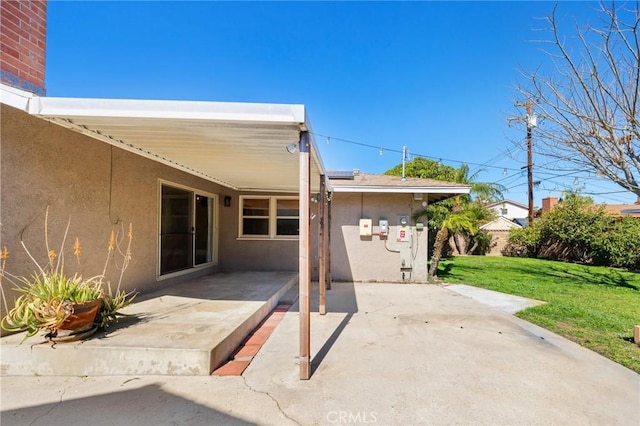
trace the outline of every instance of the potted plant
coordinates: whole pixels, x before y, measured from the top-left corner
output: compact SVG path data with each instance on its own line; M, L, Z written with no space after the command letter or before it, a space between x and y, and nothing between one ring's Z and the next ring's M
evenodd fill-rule
M48 207L45 214L45 243L49 259L44 266L38 262L21 239L22 245L28 256L36 266L35 272L29 277L11 275L5 268L9 253L5 246L0 252L0 289L4 279L14 284L19 296L15 301L14 307L9 311L3 289L2 294L7 314L0 322L2 328L11 332L26 331L26 338L33 336L42 331L47 339L59 341L70 341L87 337L92 334L100 327L105 329L114 323L123 314L119 311L129 305L136 296L133 292L126 293L120 289L123 275L131 258L132 229L129 225L126 250L122 251L116 234L112 230L107 250L107 257L102 274L87 278L78 274L68 275L65 270L64 249L70 225L69 221L58 253L49 247L48 234ZM108 264L116 255L118 251L122 257L119 280L116 289L112 291L111 283L104 280ZM77 237L72 250L79 264L82 248Z

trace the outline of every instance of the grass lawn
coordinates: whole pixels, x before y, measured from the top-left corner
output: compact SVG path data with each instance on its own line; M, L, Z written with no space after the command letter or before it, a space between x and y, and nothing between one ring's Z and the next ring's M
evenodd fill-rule
M518 317L544 327L633 370L640 373L640 348L633 343L633 327L640 324L640 274L609 268L588 266L535 259L475 256L467 256L441 260L437 276L448 283L461 283L548 302L543 305L526 309L517 313Z

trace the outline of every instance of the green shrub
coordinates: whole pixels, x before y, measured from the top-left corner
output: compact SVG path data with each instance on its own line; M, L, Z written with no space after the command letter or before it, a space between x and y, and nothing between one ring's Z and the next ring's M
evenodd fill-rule
M574 194L571 194L554 209L548 212L531 227L510 231L508 242L502 252L504 256L519 257L535 257L556 260L640 270L640 220L633 218L617 218L607 213L602 206L594 205L591 199Z
M515 257L536 257L540 244L540 230L536 225L531 227L511 230L508 237L507 245L503 248L502 253L504 256Z
M472 254L477 255L486 255L491 249L492 241L493 239L491 235L483 231L479 231L476 235L473 236L473 243L475 247Z
M603 239L612 228L615 220L604 211L604 207L594 205L591 199L573 195L557 205L557 207L546 214L540 224L540 231L541 245L536 257L551 259L600 265L605 264L607 256L598 249Z
M632 270L640 270L640 219L628 217L617 220L610 229L607 231L597 243L596 249L598 256L603 262L601 263L609 266L626 268Z

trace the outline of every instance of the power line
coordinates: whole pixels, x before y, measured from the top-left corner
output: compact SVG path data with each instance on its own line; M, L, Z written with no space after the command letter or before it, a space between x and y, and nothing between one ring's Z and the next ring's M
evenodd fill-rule
M414 152L409 152L410 156L424 158L439 162L445 162L470 165L479 168L477 171L487 168L516 172L495 181L492 183L502 183L506 192L526 184L526 182L508 186L523 177L524 168L505 167L491 164L492 163L506 157L521 147L515 145L504 153L498 154L483 163L477 163L428 155ZM565 183L554 182L552 179L578 177L583 181L596 181L601 180L606 182L608 180L597 176L592 177L584 176L588 172L583 170L554 168L548 167L562 161L561 158L535 166L538 169L544 170L536 173L545 177L539 182L548 181L563 186L567 189L571 189L571 186ZM360 142L313 132L310 132L315 136L321 138L325 138L327 142L336 141L353 145L374 149L381 152L389 152L403 154L403 150L383 146ZM603 197L607 194L625 193L630 191L610 191L612 192L592 193L583 193L589 195L595 195ZM550 192L563 192L560 191L545 189ZM527 141L524 138L522 142Z
M453 163L464 164L472 166L487 167L497 169L505 169L513 171L516 171L520 169L497 166L485 166L484 164L439 157L413 152L409 152L411 156L429 159L436 161L443 161ZM332 141L338 141L350 144L371 148L379 151L380 150L398 153L402 153L402 150L386 147L379 145L374 145L350 140L317 133L311 133L314 135Z

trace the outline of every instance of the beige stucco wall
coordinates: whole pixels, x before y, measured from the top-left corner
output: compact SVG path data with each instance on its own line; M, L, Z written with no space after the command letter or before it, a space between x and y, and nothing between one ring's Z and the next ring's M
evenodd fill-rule
M403 281L401 266L402 259L405 259L405 266L411 266L413 270L411 274L405 272L404 281L426 282L427 274L427 244L428 238L426 225L423 232L417 232L413 223L410 229L412 236L412 242L397 242L397 215L409 215L422 208L421 202L415 202L410 194L334 193L332 203L331 250L331 271L333 280L356 281ZM373 222L373 237L359 237L359 222L360 218L370 218ZM389 236L386 241L378 236L378 223L380 219L387 219L390 225Z
M0 236L2 246L7 246L11 253L6 269L20 275L30 274L34 267L20 246L20 233L37 260L46 262L43 225L45 208L49 205L49 226L51 247L58 251L67 222L71 221L66 250L66 270L72 273L76 270L85 276L101 274L106 255L106 246L111 230L121 231L131 223L133 228L132 260L125 274L124 287L142 292L158 288L170 281L157 281L158 247L158 191L160 179L215 194L220 191L220 186L39 119L2 104L1 117L1 204L0 217L2 225ZM79 266L72 254L72 243L77 236L84 248ZM118 272L112 269L109 276L113 282Z
M93 276L102 272L106 254L106 246L111 230L120 231L130 223L133 227L132 259L124 279L124 288L142 293L216 270L298 270L298 241L238 241L239 194L235 191L37 118L2 104L0 151L0 245L8 248L10 252L6 270L17 275L30 275L35 268L20 245L20 234L38 260L44 263L47 259L43 229L45 208L49 206L49 237L52 248L58 251L68 219L71 223L65 254L68 273L79 272L85 276ZM158 279L158 233L159 185L161 180L218 196L218 264L170 279ZM76 236L81 240L83 254L79 266L73 256L73 242ZM312 228L312 250L317 245L316 228ZM223 199L227 195L232 197L231 207L224 207ZM108 272L112 281L117 280L117 269ZM259 178L259 167L250 170ZM312 261L317 264L315 253Z
M220 267L228 271L249 270L264 271L275 270L298 271L299 240L257 239L239 239L239 225L240 215L239 204L240 196L244 195L297 196L297 194L287 193L251 193L226 190L221 195L221 204L225 195L231 196L231 205L228 207L220 206L221 229L220 238ZM310 208L312 217L310 231L310 243L312 271L313 276L317 277L318 228L317 203L311 203ZM259 170L253 170L259 180Z

